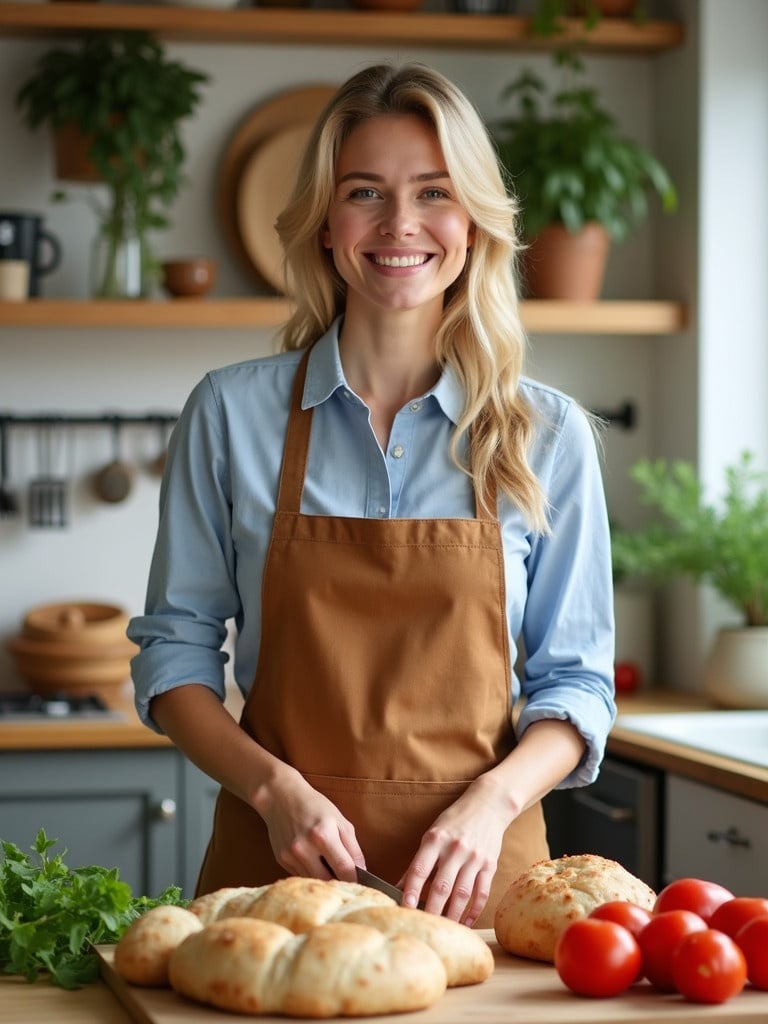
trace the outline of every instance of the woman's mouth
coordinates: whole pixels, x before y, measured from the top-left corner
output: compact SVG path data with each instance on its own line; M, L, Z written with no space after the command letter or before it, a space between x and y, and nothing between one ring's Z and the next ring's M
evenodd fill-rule
M370 254L369 258L375 265L387 267L398 268L419 266L425 263L431 258L431 254L422 253L417 254L398 256L390 256Z

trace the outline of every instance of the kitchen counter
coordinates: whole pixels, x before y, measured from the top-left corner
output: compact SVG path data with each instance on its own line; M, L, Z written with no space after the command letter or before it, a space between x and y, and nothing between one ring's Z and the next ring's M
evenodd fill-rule
M372 1024L476 1024L479 1020L488 1024L619 1024L699 1024L703 1020L724 1024L763 1024L768 1018L768 993L748 988L724 1005L703 1007L677 996L658 993L642 982L618 998L593 1000L574 996L562 985L552 966L507 955L498 946L490 930L482 933L494 950L497 968L489 980L480 985L450 990L431 1008L419 1012L365 1018ZM115 987L115 996L103 981L74 992L62 992L43 982L30 986L18 979L0 979L0 999L6 1019L16 1024L129 1024L131 1020L149 1024L231 1024L239 1019L258 1020L268 1024L284 1024L288 1017L241 1017L185 1001L169 990L140 989L125 985L110 969L111 951L106 946L102 952L105 960L104 973L109 985Z
M131 690L126 690L109 700L110 707L121 713L119 719L81 721L3 722L0 718L0 751L20 750L117 749L168 747L171 741L147 728L138 720L134 709ZM741 796L768 803L768 770L752 764L708 753L661 739L622 729L619 719L608 740L608 751L611 755L671 772L717 787ZM701 710L713 707L704 697L668 690L648 690L618 697L619 714ZM237 718L242 702L238 692L228 695L227 705Z

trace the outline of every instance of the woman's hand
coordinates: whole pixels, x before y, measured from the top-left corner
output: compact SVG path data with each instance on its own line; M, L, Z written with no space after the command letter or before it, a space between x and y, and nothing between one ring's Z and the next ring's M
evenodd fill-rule
M398 884L404 891L403 906L416 906L423 898L425 910L472 926L487 903L501 848L503 835L511 819L509 799L495 784L488 774L477 779L461 796L438 817L424 836L409 869ZM422 895L426 886L426 898Z
M334 804L310 785L298 771L283 763L278 763L271 779L259 787L254 798L254 806L266 824L272 849L278 863L290 874L327 879L330 871L337 879L356 881L355 865L365 867L365 858L356 838L354 827L339 811Z

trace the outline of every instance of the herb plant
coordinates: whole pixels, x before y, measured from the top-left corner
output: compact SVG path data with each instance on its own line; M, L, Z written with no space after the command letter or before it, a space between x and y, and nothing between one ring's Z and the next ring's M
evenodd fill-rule
M741 611L746 626L768 626L768 475L755 469L753 453L744 452L736 465L726 468L724 497L719 507L707 502L703 487L690 463L640 460L629 473L641 488L641 501L656 508L662 516L636 532L614 528L612 536L613 562L616 577L643 577L662 582L678 575L686 575L697 581L708 582L730 603Z
M11 842L0 840L4 860L0 864L0 969L5 973L24 975L31 982L36 980L40 972L49 972L51 982L65 989L75 989L98 977L99 963L91 948L94 944L116 942L131 922L152 907L165 904L184 905L179 887L168 887L158 898L133 897L129 885L119 879L118 870L92 866L70 869L63 862L65 851L53 857L48 852L60 840L47 838L44 830L39 830L32 848L36 862Z
M143 267L156 274L157 266L147 242L147 231L169 226L166 211L180 190L185 152L178 126L193 113L201 98L200 89L209 76L167 58L161 45L146 32L127 32L85 34L77 49L56 47L40 57L34 75L20 88L15 99L27 126L33 130L45 125L55 130L74 124L89 141L89 157L109 191L109 205L99 210L102 237L110 244L104 277L96 293L105 297L115 293L115 271L118 248L126 237L137 237L142 244Z
M579 82L585 68L577 54L566 50L555 53L555 63L565 72L565 83L548 94L544 81L528 69L503 90L502 99L512 99L517 105L517 116L499 120L492 129L500 159L520 200L523 232L528 241L536 237L548 224L562 224L571 232L578 232L587 222L599 222L616 242L624 239L632 227L648 217L648 192L657 192L666 213L675 210L678 197L670 176L659 161L645 148L620 134L614 118L600 106L596 90Z

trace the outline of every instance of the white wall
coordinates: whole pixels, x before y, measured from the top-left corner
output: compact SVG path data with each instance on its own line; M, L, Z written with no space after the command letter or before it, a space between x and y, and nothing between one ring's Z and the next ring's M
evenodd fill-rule
M253 287L228 250L215 211L216 172L222 151L243 117L257 104L285 88L316 82L338 82L372 58L416 56L442 69L470 93L485 117L500 115L499 91L525 63L548 69L548 57L506 53L433 51L378 53L372 50L239 46L172 45L169 52L214 77L198 117L186 127L188 185L174 207L175 227L157 239L161 256L201 250L221 260L219 294L247 294ZM270 332L165 330L111 331L0 328L0 410L74 412L178 410L190 388L208 368L266 352L271 344ZM118 602L134 613L141 608L156 515L157 482L141 471L129 501L113 508L95 503L88 488L88 476L111 456L109 434L84 428L76 432L72 473L76 481L71 525L64 531L29 530L24 519L0 521L0 642L17 632L25 609L37 604L78 597ZM656 358L667 350L668 339L568 337L533 338L531 372L573 393L589 407L610 407L630 398L638 403L640 423L633 433L611 430L606 440L606 482L612 514L626 522L638 514L626 483L626 467L651 447L655 412L653 389ZM29 74L34 60L50 43L0 39L0 108L0 208L44 211L47 225L62 239L65 255L61 268L44 281L47 297L88 295L88 249L95 222L84 202L51 208L48 199L53 187L49 138L31 134L21 125L10 99ZM663 58L602 56L589 62L595 78L604 88L605 100L635 138L650 143L653 129L653 72ZM656 294L651 225L612 253L605 293L607 297L642 298ZM15 430L10 460L14 485L22 494L35 467L34 436ZM124 454L140 464L157 453L156 430L126 432ZM14 683L10 659L0 656L0 688ZM684 193L680 225L689 226L695 218ZM676 282L659 293L676 298Z

